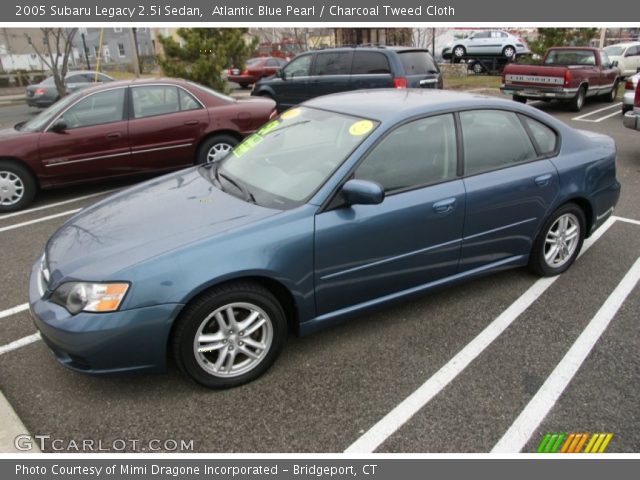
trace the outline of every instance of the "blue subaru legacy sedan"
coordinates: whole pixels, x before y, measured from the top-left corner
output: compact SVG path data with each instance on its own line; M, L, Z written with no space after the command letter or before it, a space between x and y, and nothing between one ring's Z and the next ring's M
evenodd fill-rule
M504 269L525 266L541 276L559 275L574 262L584 241L612 214L620 193L615 167L616 149L612 138L571 128L540 111L521 104L483 96L428 89L359 91L316 98L281 114L238 145L224 160L163 176L124 190L74 216L52 236L33 268L30 283L30 308L42 337L62 364L74 370L96 374L163 371L170 354L184 372L206 387L225 388L253 380L272 366L290 330L305 334L400 299Z

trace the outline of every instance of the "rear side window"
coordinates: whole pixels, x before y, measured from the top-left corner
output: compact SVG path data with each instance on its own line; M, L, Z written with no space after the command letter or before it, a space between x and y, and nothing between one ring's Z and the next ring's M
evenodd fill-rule
M556 150L557 142L557 135L552 129L541 123L529 117L522 117L529 128L541 153L544 154L548 154L552 153Z
M487 171L498 169L535 159L537 154L529 137L518 117L515 113L497 110L478 110L461 112L460 117L462 128L465 163L464 170L466 175L472 175Z
M354 55L352 70L351 74L389 74L391 73L388 60L384 54L376 52L357 51Z
M342 75L349 74L351 69L351 52L326 52L318 54L315 63L315 75L321 76L326 75Z
M399 56L403 65L404 69L406 75L418 74L438 73L439 70L430 54L425 51L408 51L406 52L399 52Z

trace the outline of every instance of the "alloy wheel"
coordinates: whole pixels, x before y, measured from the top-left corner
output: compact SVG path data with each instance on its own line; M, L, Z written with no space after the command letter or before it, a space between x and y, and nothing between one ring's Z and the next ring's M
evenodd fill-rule
M546 234L544 246L544 258L547 265L552 268L556 268L561 267L571 259L577 248L580 238L580 223L577 217L571 213L567 213L558 217Z

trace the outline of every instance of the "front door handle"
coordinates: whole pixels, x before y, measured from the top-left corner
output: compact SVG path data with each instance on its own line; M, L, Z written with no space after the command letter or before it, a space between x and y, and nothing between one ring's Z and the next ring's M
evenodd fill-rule
M185 120L184 125L192 126L190 125L197 125L199 123L198 120L188 120L190 121L186 121Z
M549 184L552 177L552 174L547 174L536 177L534 181L539 187L544 187L548 185Z
M448 198L434 203L432 207L435 212L439 214L443 214L448 213L454 210L456 202L456 198Z
M111 139L116 139L121 137L122 136L121 133L117 132L113 132L106 135L106 138Z

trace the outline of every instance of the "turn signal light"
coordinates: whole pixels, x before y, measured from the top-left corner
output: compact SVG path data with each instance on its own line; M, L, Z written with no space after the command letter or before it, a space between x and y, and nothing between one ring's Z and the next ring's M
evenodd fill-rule
M568 87L570 85L571 81L571 72L568 68L565 72L564 85L566 87Z
M629 78L625 83L625 90L633 90L634 88L633 83Z

